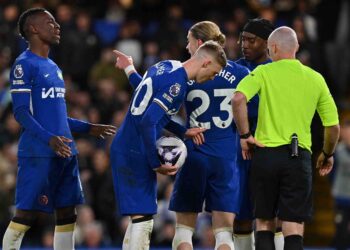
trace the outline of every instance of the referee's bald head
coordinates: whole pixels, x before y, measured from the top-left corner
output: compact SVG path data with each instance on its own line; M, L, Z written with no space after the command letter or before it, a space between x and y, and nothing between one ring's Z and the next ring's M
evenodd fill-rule
M284 58L286 58L295 57L295 53L296 53L299 47L297 36L294 30L286 26L282 26L274 30L270 35L268 39L268 46L271 58L272 56L273 58L273 53L277 53Z

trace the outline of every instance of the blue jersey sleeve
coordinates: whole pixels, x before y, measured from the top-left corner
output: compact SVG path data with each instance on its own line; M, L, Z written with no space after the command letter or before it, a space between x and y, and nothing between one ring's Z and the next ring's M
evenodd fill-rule
M187 128L176 122L170 119L168 124L165 127L165 129L173 133L177 136L182 139L184 139L185 134L187 130Z
M139 73L135 72L129 75L129 81L131 85L132 85L135 90L139 84L142 80L142 76Z
M157 104L153 102L148 108L145 113L141 121L141 135L144 142L145 146L147 149L147 159L152 169L158 168L161 164L159 159L158 156L156 146L156 137L157 125L162 118L166 115L165 111Z
M13 110L15 119L19 122L19 124L31 134L36 137L48 144L50 139L54 135L46 130L36 121L32 115L30 104L31 104L32 78L33 72L34 70L28 62L24 60L20 60L15 63L11 70L10 75L11 93L13 104Z
M71 118L68 117L67 119L69 126L69 127L72 132L83 133L87 133L89 132L91 127L91 123L90 123L83 121Z
M176 110L177 111L183 101L184 95L184 88L178 83L174 83L172 84L166 85L159 90L154 98L153 102L155 102L161 106L165 111L171 114L172 112Z

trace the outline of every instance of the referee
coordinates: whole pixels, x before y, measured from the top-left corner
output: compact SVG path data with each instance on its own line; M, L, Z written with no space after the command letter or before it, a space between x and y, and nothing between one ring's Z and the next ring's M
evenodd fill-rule
M287 27L280 27L272 32L268 39L268 48L272 63L259 66L240 82L238 86L232 101L234 118L241 136L242 155L244 159L251 159L253 146L255 146L250 179L253 197L254 213L256 220L256 250L275 250L273 228L276 215L282 222L282 231L285 238L284 250L296 250L303 249L303 240L304 222L311 218L312 208L312 196L311 136L310 129L312 119L316 110L320 116L324 127L324 141L323 150L316 163L321 176L327 175L333 167L333 155L339 136L339 126L337 110L336 106L323 77L318 73L296 60L295 55L299 47L296 34L293 30ZM257 92L260 98L257 129L254 138L249 131L249 124L247 116L247 103Z

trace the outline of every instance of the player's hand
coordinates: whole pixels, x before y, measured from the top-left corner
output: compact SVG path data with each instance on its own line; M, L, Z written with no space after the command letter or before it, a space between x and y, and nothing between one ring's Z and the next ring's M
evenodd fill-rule
M113 50L113 51L116 56L116 62L115 67L119 69L123 70L130 65L133 65L133 62L132 57L125 54L117 50Z
M176 166L166 165L168 164L163 164L159 167L154 169L154 171L155 171L161 174L166 175L175 175L177 172L179 168L175 165Z
M320 170L319 171L320 176L324 176L329 174L333 168L334 160L333 156L327 159L323 153L321 153L318 158L317 161L316 168Z
M197 127L195 128L191 128L186 130L185 137L187 138L191 138L196 145L200 145L204 143L205 141L204 134L202 133L206 130L205 128Z
M253 150L255 146L261 147L265 147L264 145L259 142L251 135L246 139L240 139L240 142L242 150L242 155L244 160L251 160L252 158Z
M114 126L110 125L96 124L92 124L90 129L89 134L93 136L102 138L103 140L105 137L106 136L111 136L115 134L117 130L118 129Z
M71 148L65 143L69 143L73 141L72 140L63 136L52 136L49 142L49 146L54 150L57 155L61 157L66 158L70 157L72 155Z

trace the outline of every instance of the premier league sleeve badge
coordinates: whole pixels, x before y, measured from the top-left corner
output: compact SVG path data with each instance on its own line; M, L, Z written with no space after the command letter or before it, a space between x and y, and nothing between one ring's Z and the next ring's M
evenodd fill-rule
M22 66L19 64L15 66L14 73L15 78L22 78L24 74Z
M178 83L174 83L176 84L171 85L169 91L170 95L174 97L178 96L178 93L179 95L181 89L181 85Z

